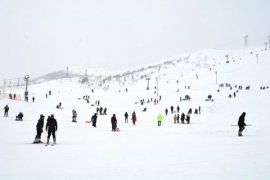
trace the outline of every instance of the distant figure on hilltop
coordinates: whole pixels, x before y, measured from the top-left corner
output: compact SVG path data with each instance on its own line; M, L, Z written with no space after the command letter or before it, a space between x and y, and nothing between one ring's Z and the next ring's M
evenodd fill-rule
M238 135L238 136L242 136L242 133L245 128L246 124L245 123L245 117L246 113L244 112L240 115L238 123L239 128Z

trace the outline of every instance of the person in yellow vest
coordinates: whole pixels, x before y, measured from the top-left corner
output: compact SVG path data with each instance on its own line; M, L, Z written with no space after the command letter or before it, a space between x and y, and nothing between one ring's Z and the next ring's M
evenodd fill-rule
M161 122L163 117L162 116L160 112L157 117L158 122L158 126L161 126Z

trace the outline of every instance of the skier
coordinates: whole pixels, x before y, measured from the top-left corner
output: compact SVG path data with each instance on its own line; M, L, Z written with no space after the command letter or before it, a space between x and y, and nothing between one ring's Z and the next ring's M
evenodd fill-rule
M99 111L99 107L97 107L96 112L98 115Z
M131 117L133 124L134 126L137 120L136 114L135 111L132 113L132 119Z
M190 108L188 112L188 114L192 114L192 108Z
M116 131L117 129L117 120L115 115L114 113L112 117L111 117L112 131Z
M8 117L9 106L7 105L3 108L4 110L4 117Z
M92 126L95 127L96 127L97 118L97 114L96 113L92 116L91 121L92 119Z
M49 143L50 137L52 134L53 138L54 144L56 144L56 137L55 132L57 131L57 127L58 129L56 118L55 120L53 113L47 120L46 126L46 130L48 134L47 139L47 141L46 145L50 144Z
M72 113L72 122L78 122L76 121L77 115L77 113L73 108Z
M246 113L244 112L240 115L238 123L239 128L238 135L238 136L242 136L242 133L245 128L246 124L245 123L245 117Z
M185 114L183 112L181 115L181 123L184 124L185 116Z
M199 108L199 115L201 112L201 107L199 106L198 110Z
M125 123L128 123L128 113L126 111L124 115L125 119Z
M162 116L160 112L157 117L158 122L158 126L161 126L161 122L163 117Z
M166 107L165 111L166 117L168 113L168 109Z
M37 124L36 126L37 134L33 143L42 143L41 139L41 135L43 131L44 121L44 116L45 115L41 114Z
M34 104L35 100L35 97L32 97L32 101Z

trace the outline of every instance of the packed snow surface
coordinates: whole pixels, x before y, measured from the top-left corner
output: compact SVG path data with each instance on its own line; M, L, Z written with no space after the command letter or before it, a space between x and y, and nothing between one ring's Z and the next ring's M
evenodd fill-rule
M125 85L119 85L115 82L111 84L109 88L95 88L93 93L90 87L81 86L76 78L52 81L29 86L29 102L0 98L0 108L8 104L10 109L8 118L0 116L0 180L20 180L101 179L121 179L125 180L130 179L164 179L168 180L191 179L253 179L270 179L270 147L269 143L270 135L269 95L270 75L270 50L265 50L261 48L255 48L250 50L238 50L222 51L210 50L191 54L188 59L182 58L181 62L173 66L163 67L150 76L149 90L145 90L148 82L144 79ZM40 114L44 114L45 118L53 113L58 122L57 141L56 146L44 146L44 144L32 144L36 134L36 124ZM174 124L173 118L174 114L186 114L190 107L193 111L200 106L201 114L191 114L191 124ZM100 107L107 107L107 115L98 115L97 127L93 128L89 122L97 107L94 103L100 99ZM241 138L237 136L238 130L237 121L242 112L246 112L246 124L252 125L246 127ZM112 114L116 114L120 132L111 132L111 120ZM8 93L17 93L23 97L24 87L7 88ZM76 110L78 114L77 123L71 122L72 109ZM157 116L160 112L163 117L161 127L157 127ZM134 110L137 115L136 125L132 125L131 115ZM24 113L23 121L15 121L15 116L20 112ZM177 104L180 108L180 113L170 113L170 106L174 106L175 112ZM90 95L90 104L83 99L84 95ZM124 122L124 112L129 114L128 123ZM186 95L191 97L190 101L179 100ZM53 93L46 99L45 95L50 89ZM64 109L55 109L60 101ZM42 141L46 141L45 127L42 136ZM153 103L160 95L161 99L157 105ZM213 101L206 101L208 95L212 95ZM228 98L229 94L233 95L236 91L236 97ZM164 115L166 107L169 111L168 116ZM226 87L224 83L230 83L232 88ZM228 53L230 63L225 63ZM145 105L140 104L141 99L145 99ZM255 53L259 54L259 62L256 58ZM249 90L245 90L247 86L251 86ZM34 95L35 103L31 102ZM141 111L147 107L147 112ZM218 87L223 83L225 87ZM243 88L239 89L240 84ZM151 102L147 103L148 98Z

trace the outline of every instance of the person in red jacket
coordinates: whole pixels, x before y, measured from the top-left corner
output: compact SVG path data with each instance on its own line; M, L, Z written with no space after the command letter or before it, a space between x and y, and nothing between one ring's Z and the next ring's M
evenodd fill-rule
M136 114L135 111L132 113L132 119L131 117L133 124L134 126L137 120Z

